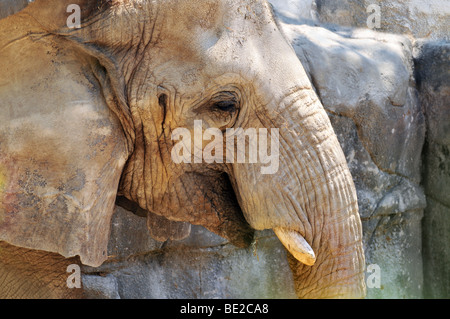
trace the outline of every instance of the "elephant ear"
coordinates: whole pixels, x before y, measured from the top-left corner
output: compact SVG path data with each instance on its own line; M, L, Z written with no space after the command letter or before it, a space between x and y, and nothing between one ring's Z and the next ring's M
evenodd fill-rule
M117 189L122 171L128 155L127 141L120 121L108 104L105 92L109 85L96 59L69 45L58 37L43 33L25 14L18 13L0 21L0 59L2 66L0 79L0 240L22 247L55 252L67 257L79 255L82 263L92 266L99 266L107 257L107 246Z

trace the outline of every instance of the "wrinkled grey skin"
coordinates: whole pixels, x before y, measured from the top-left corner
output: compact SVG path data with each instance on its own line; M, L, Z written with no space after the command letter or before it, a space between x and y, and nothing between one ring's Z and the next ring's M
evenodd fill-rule
M107 259L106 250L113 207L116 202L147 217L151 235L160 240L185 238L189 233L191 224L200 224L243 248L251 243L254 229L273 229L290 252L289 258L299 298L363 297L365 293L363 278L364 260L356 193L344 156L325 112L300 62L278 27L268 4L264 1L208 0L132 1L38 0L21 11L0 21L0 60L6 67L0 76L1 123L7 123L0 130L0 240L28 249L46 251L66 257L79 256L82 263L96 267ZM275 128L279 129L279 170L271 174L261 174L262 163L175 163L170 155L174 144L170 134L178 127L194 132L194 120L201 120L204 128ZM301 236L314 252L315 258L307 266L298 251L302 245L292 242L292 235ZM68 4L79 4L82 19L80 28L67 28ZM15 253L9 253L7 262L11 262Z

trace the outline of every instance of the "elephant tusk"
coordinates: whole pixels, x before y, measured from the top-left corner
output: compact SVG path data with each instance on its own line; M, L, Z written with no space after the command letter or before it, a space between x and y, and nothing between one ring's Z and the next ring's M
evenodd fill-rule
M316 259L314 251L301 234L296 231L286 229L284 228L278 227L273 229L276 235L289 252L299 261L306 265L310 266L314 265Z

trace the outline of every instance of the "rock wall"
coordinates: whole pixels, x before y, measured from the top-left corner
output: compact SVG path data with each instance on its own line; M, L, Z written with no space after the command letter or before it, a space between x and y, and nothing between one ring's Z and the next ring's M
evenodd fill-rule
M248 249L238 249L222 238L199 226L193 226L189 238L179 241L157 242L150 238L144 219L121 208L117 207L112 223L112 232L109 247L109 261L98 268L84 267L82 281L91 298L186 298L190 299L217 298L296 298L292 278L283 246L271 231L258 232L255 244Z
M28 2L34 2L30 0L17 0L13 2L9 1L10 2L0 1L0 19L4 18L8 16L18 12L24 8L30 3Z
M423 249L424 271L424 297L433 298L450 297L450 198L450 106L449 98L450 94L450 43L442 41L419 41L416 47L416 77L422 103L427 121L427 137L424 150L423 183L427 199L427 205L423 222Z
M308 73L328 113L344 151L356 185L364 235L364 245L367 264L378 266L379 284L370 282L373 266L367 270L368 298L400 298L449 297L450 250L449 246L450 174L449 152L450 148L449 67L448 19L449 9L448 2L429 1L426 5L416 0L376 1L354 0L331 1L325 0L272 0L281 25ZM113 219L108 262L99 268L84 267L83 284L90 297L103 298L295 298L291 272L287 263L285 250L271 231L258 232L254 245L248 249L239 249L201 227L193 227L190 237L182 241L157 242L149 238L144 220L118 207ZM382 7L380 30L369 30L366 26L368 16L367 7L372 2Z
M273 0L271 1L283 16L299 23L311 23L324 25L330 28L337 25L355 28L367 28L367 21L374 12L373 5L379 6L380 22L377 31L402 34L411 38L424 38L432 40L441 39L450 40L450 35L449 31L450 27L450 3L446 0L429 0L425 1L417 0L395 0L391 1L381 0Z

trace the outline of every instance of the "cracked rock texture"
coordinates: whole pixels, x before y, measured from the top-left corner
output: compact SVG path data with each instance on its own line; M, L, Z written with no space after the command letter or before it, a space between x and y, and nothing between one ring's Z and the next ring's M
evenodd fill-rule
M370 5L376 5L379 7L380 19L380 28L376 31L403 34L411 38L441 39L450 40L450 21L449 17L450 13L450 2L447 0L394 0L390 1L382 0L270 0L282 15L299 23L309 23L326 25L331 28L335 25L357 28L366 28L369 17L376 12Z
M377 264L380 271L380 287L368 285L367 298L395 298L450 297L450 195L450 152L449 61L448 24L449 2L429 1L427 5L415 0L377 1L353 0L272 0L281 25L303 64L329 116L345 154L356 186L363 231L366 265ZM193 226L190 237L181 241L156 242L150 238L143 219L117 206L112 225L108 262L98 268L83 267L83 284L90 297L97 298L296 298L284 248L271 231L258 232L254 245L247 249L238 249L220 237L198 226ZM365 26L368 15L366 8L369 3L380 3L382 10L381 30L369 30ZM368 282L372 273L367 271Z

